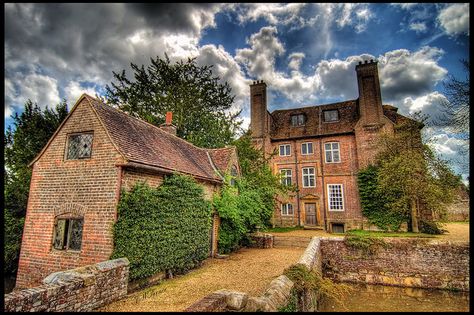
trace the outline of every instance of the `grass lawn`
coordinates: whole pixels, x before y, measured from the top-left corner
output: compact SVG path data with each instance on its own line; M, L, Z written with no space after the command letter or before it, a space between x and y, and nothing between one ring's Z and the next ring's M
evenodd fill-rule
M377 231L355 230L350 230L345 233L345 235L365 236L376 237L405 237L426 238L435 238L436 236L434 235L422 233L404 232L391 232Z

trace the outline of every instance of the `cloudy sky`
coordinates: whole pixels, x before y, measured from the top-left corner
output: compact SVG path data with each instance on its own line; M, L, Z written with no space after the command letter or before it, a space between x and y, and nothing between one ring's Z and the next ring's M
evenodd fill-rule
M30 99L42 107L55 105L62 99L66 99L70 108L84 91L92 95L103 93L105 85L112 81L112 71L130 70L130 63L149 65L150 58L163 57L166 52L173 61L196 56L198 64L213 64L214 73L230 84L235 95L234 109L242 109L242 118L246 127L249 122L249 84L255 79L267 82L269 110L316 105L358 98L355 66L359 61L372 58L378 60L383 102L398 107L401 114L408 114L418 110L433 117L439 114L439 102L445 99L442 82L450 75L460 78L466 77L459 59L469 59L469 4L375 4L335 4L313 3L267 4L95 4L82 4L5 4L5 126L11 124L10 114L21 111L25 100ZM436 151L446 158L454 161L468 158L457 151L465 144L441 127L431 126L425 129ZM453 168L466 179L468 173L453 162Z

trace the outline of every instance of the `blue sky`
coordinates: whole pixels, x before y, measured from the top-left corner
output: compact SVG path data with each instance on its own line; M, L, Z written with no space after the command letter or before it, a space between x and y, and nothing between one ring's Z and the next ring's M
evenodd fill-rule
M216 75L230 84L236 97L233 110L242 109L241 117L247 127L249 122L249 84L255 79L264 80L268 87L269 110L315 105L358 98L354 67L359 61L372 58L378 60L383 102L398 107L401 114L408 114L418 110L433 117L440 114L440 102L446 99L443 84L450 74L461 79L465 76L459 59L469 59L469 3L376 4L353 3L221 4L204 4L5 4L5 128L11 123L10 114L21 111L25 100L30 99L42 107L53 106L65 97L70 108L83 91L93 95L102 93L104 87L112 81L112 71L130 70L130 62L147 65L150 58L163 57L165 52L174 61L189 57L196 57L199 64L212 64ZM459 155L459 149L467 144L452 135L448 129L433 125L426 128L425 134L436 151L443 157L450 160L455 171L467 178L468 170L460 167L458 161L469 157Z

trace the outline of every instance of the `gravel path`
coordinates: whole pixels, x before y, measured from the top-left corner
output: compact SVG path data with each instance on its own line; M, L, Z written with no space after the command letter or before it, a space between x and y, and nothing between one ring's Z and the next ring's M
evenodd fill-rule
M283 270L296 262L304 252L304 248L290 248L250 249L245 248L229 255L227 259L209 259L205 261L203 266L185 275L173 279L167 280L160 284L131 294L121 300L108 305L97 311L116 312L146 311L150 312L165 311L182 311L196 301L213 292L220 289L229 289L248 293L255 296L260 295L274 278L282 274Z

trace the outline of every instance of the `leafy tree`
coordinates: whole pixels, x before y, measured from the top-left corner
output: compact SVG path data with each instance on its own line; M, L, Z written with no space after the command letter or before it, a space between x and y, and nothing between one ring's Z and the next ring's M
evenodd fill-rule
M460 185L460 177L453 174L446 162L436 157L428 145L424 144L421 138L420 130L424 124L416 119L408 119L395 127L395 133L391 135L382 135L380 142L380 150L377 161L378 173L378 190L384 194L388 201L386 205L389 210L400 215L410 217L412 232L419 232L418 222L421 207L430 211L441 213L454 198L454 189Z
M21 240L23 221L26 211L32 170L28 165L37 155L45 145L67 115L68 113L67 105L65 101L58 104L52 109L47 108L43 110L29 100L24 105L24 111L19 115L16 113L10 117L13 119L13 129L11 125L7 128L4 138L5 157L4 172L4 207L5 229L5 263L4 272L16 272Z
M173 111L173 123L177 128L177 135L200 147L213 148L223 147L231 142L240 125L236 118L241 112L229 114L234 98L228 83L221 84L218 77L212 75L212 66L197 66L195 58L173 63L172 64L166 54L164 60L159 57L151 59L151 63L147 68L130 63L134 73L134 81L127 78L124 70L120 73L113 72L116 81L106 86L106 93L104 101L117 107L133 116L138 117L157 126L164 123L166 111Z

